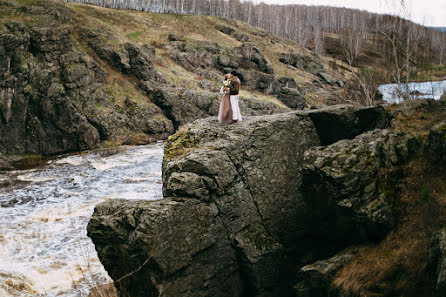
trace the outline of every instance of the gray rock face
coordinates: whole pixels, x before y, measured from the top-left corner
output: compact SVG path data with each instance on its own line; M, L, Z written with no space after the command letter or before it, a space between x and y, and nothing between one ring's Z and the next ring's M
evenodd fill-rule
M285 64L287 64L297 68L308 72L314 75L316 75L321 71L323 70L323 64L318 58L314 57L299 55L287 53L282 53L281 55L280 53L279 61Z
M164 203L188 204L192 203L206 208L210 207L216 211L214 215L221 219L224 230L218 233L229 243L219 254L226 253L235 255L236 261L219 262L224 268L219 275L233 275L238 281L227 278L212 278L212 273L205 267L199 268L200 272L209 275L209 285L204 287L200 276L191 296L209 296L208 286L219 288L219 293L213 296L226 296L227 286L233 286L227 296L258 295L258 296L279 295L280 287L276 284L291 282L290 275L286 276L284 269L287 265L284 244L295 240L294 227L302 209L298 192L299 178L295 179L295 173L301 164L303 151L307 148L318 144L316 132L308 115L299 115L291 113L270 116L267 120L263 117L250 118L238 125L222 126L214 120L201 120L192 125L185 134L171 138L171 143L166 146L166 159L163 165L163 185ZM89 225L89 233L97 246L105 267L112 270L115 263L113 251L118 251L118 247L111 248L105 239L101 242L100 237L106 238L112 234L102 234L102 230L111 228L104 225L116 224L111 216L114 211L104 204L101 208L106 210L106 215L95 217ZM188 154L168 159L187 147L177 150L176 142L197 144ZM179 290L180 282L175 279L169 280L163 277L157 281L174 290ZM194 229L201 234L201 228L183 222L185 236ZM162 239L155 233L153 240L164 246L170 238ZM189 207L185 205L183 214L174 216L181 222L181 216L191 215ZM188 249L195 245L197 240L201 240L201 236L190 236L191 244ZM122 273L109 270L114 279L122 277ZM168 261L176 262L177 255L163 256ZM176 296L169 293L155 289L163 296ZM288 142L289 138L297 139L299 144ZM138 257L139 252L135 251L128 257ZM121 202L119 207L126 208L126 202ZM188 279L196 279L196 276L187 275ZM278 184L272 189L270 183ZM293 178L296 182L288 183ZM271 164L275 165L271 171ZM223 243L222 238L217 241ZM136 292L133 296L139 296Z
M168 88L153 88L153 84L142 84L141 86L152 100L156 104L163 110L166 115L172 122L175 128L177 128L182 125L193 121L194 120L212 115L217 115L219 103L217 94L209 92L202 92L191 90Z
M302 183L301 190L304 199L313 215L314 224L319 226L316 234L322 235L321 240L327 240L345 245L345 242L377 241L387 234L395 222L392 206L395 193L393 188L387 189L390 179L392 184L402 176L397 170L393 173L381 179L377 178L380 168L393 168L406 162L414 155L420 147L420 142L416 137L405 134L396 134L387 130L374 130L358 136L351 140L342 140L325 147L318 147L308 150L305 154L305 166L302 171Z
M116 277L115 284L120 292L135 296L241 296L240 276L236 264L237 260L218 210L215 205L203 203L195 199L186 199L179 201L166 199L157 202L112 200L96 208L96 215L89 223L89 236L93 237L99 246L98 251L109 269L109 274ZM110 235L115 239L110 242Z
M129 63L130 67L129 72L136 76L138 78L144 81L154 81L160 83L166 83L166 81L161 73L158 72L154 67L152 61L155 56L155 50L153 47L146 45L142 46L138 46L127 42L124 46L128 53L129 57Z
M322 81L332 86L337 85L337 80L331 75L325 72L320 72L317 74L322 80Z
M29 28L17 23L8 23L7 28L8 32L0 38L0 59L7 62L1 64L0 97L2 116L0 122L0 151L11 153L20 153L25 151L39 153L55 153L63 151L81 150L92 146L100 141L100 136L96 128L90 124L73 97L79 97L83 95L92 95L98 87L93 83L94 77L89 74L85 64L76 63L60 65L61 61L54 59L71 47L71 42L67 41L70 31L58 26L52 28L42 27ZM15 41L11 43L8 34L15 36ZM54 32L54 36L50 38L45 37L53 34L50 32ZM82 95L79 88L83 88Z
M196 73L208 79L214 79L223 73L231 72L238 75L244 85L254 88L266 93L276 93L276 88L271 89L270 84L279 85L279 83L274 76L274 72L272 66L268 63L263 54L255 44L250 42L244 42L241 47L232 48L224 47L212 42L202 41L182 41L180 42L172 42L170 45L170 54L173 60L189 71ZM226 33L229 27L220 28ZM214 68L217 72L209 71Z
M117 105L114 91L106 82L107 74L91 55L79 51L74 41L77 33L85 37L87 43L102 60L123 72L129 73L141 79L152 79L158 81L150 60L152 53L150 48L127 44L123 47L112 47L113 38L109 39L105 32L103 35L72 26L72 12L61 4L41 2L30 11L24 12L43 16L48 22L25 25L17 23L7 23L0 36L0 151L9 154L31 153L50 154L88 149L105 140L118 141L125 143L131 140L134 135L141 136L145 142L167 137L174 131L171 123L157 106L149 102L133 102L129 99L127 108Z
M249 117L243 122L231 125L221 125L214 119L199 120L186 126L170 138L166 145L163 166L163 201L155 202L106 201L98 206L88 226L88 233L95 244L103 264L121 291L133 296L142 296L144 289L147 296L180 296L292 296L296 271L304 262L332 252L332 247L343 249L355 239L339 222L330 229L337 233L327 237L326 245L316 244L326 235L324 221L317 222L313 219L324 211L336 213L340 206L334 202L338 197L331 193L319 211L314 201L320 201L304 191L318 195L317 184L329 185L333 177L327 174L314 185L312 176L322 176L323 168L310 167L314 158L330 158L324 154L336 156L341 149L353 150L355 141L339 142L324 150L320 146L317 119L305 112L294 112L269 116ZM379 188L372 188L373 179L371 174L344 190L353 192L357 188L367 187L368 194L351 201L353 210L341 218L371 232L374 227L393 223L386 201L382 201ZM386 146L384 154L392 160L399 161L400 151L393 147L405 143L405 136L396 136L387 131L376 131L357 139L363 151L371 145L373 153ZM361 159L351 162L352 170L362 170L372 160L372 166L379 166L388 160ZM334 113L352 113L353 107L344 107L327 111ZM339 173L338 181L347 185L349 176ZM135 263L123 271L116 262ZM379 136L383 139L374 146L369 141ZM304 179L310 180L311 190L303 183ZM352 125L357 121L357 117L349 117ZM336 172L342 171L333 165ZM342 157L335 164L341 164Z
M299 90L291 88L283 87L280 92L278 96L279 101L280 100L287 106L294 109L301 110L305 108L306 106L306 100L304 96L299 92Z
M377 128L385 128L389 126L392 116L384 108L379 106L367 108L363 108L346 105L342 106L338 105L320 110L315 110L310 112L310 116L314 122L318 131L318 133L322 145L327 145L335 142L341 139L351 139L363 132Z
M431 262L434 266L436 290L436 296L440 297L441 296L445 296L446 292L446 230L442 229L436 233L433 237L431 244L431 253L432 257Z
M432 156L437 160L446 164L446 121L443 121L432 128L429 134L426 147L428 153Z

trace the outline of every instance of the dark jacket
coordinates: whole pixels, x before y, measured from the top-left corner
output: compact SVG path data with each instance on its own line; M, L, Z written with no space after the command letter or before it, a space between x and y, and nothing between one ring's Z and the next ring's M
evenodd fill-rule
M229 85L230 91L230 95L237 95L239 94L240 86L240 80L236 77L232 79L230 84Z

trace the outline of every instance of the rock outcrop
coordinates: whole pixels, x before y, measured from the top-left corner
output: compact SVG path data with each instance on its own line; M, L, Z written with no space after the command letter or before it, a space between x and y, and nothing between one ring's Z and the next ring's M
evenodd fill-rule
M420 143L417 137L405 133L399 134L385 129L367 132L351 140L342 140L326 147L318 147L305 152L305 165L302 171L302 181L301 192L312 214L312 218L317 229L316 236L321 236L320 241L329 240L332 245L337 242L341 244L369 241L376 241L383 238L393 226L395 221L395 215L392 211L392 206L395 194L387 179L391 179L391 184L395 184L397 179L402 177L395 168L400 165L405 163L420 150ZM378 178L379 171L386 168L392 169L396 171L382 178Z
M92 147L103 141L121 139L120 142L131 142L132 137L141 137L145 142L156 139L165 138L174 131L171 122L165 118L161 109L148 100L144 102L133 102L129 99L129 108L115 103L116 99L113 88L106 81L107 73L92 57L79 50L75 42L75 31L72 25L74 14L62 4L41 2L37 7L12 7L7 8L31 14L30 9L34 18L48 18L46 22L32 22L27 24L11 22L7 22L0 33L0 100L1 108L0 129L0 151L10 154L25 153L53 154L70 151L78 151ZM148 66L143 63L145 58L143 48L127 45L127 49L130 54L128 61L121 56L125 68L141 76L150 75ZM111 53L111 49L103 48L104 53Z
M105 141L114 144L140 144L166 138L182 125L197 119L218 114L218 94L206 91L180 88L170 84L168 79L155 66L161 60L153 46L123 41L105 26L99 28L85 24L85 18L61 3L39 2L24 6L12 3L0 2L0 8L7 15L27 15L24 22L1 20L0 39L0 152L7 154L31 153L48 155L82 150L94 147ZM221 71L228 67L242 68L252 72L253 85L257 83L256 74L261 73L272 81L276 81L271 66L257 47L247 42L235 49L222 47L215 43L196 41L184 41L173 35L169 37L171 56L183 67L210 79L220 80ZM249 99L242 102L242 112L248 115L277 113L288 110L267 102L253 102ZM240 65L244 61L248 61L246 65Z
M375 115L374 123L386 123L387 112L380 107L370 108L370 113L360 113L361 108L350 106L307 112L294 112L268 116L252 117L235 125L220 125L213 119L200 120L186 126L170 138L166 145L163 166L163 201L153 202L108 201L98 205L88 227L88 233L95 243L100 259L120 290L134 296L165 296L292 296L297 271L305 264L341 250L353 243L375 239L373 231L381 230L385 233L393 222L391 202L386 200L373 173L349 184L349 175L341 170L347 158L342 157L342 151L353 154L348 163L352 172L364 170L368 165L376 169L387 162L402 162L411 156L411 136L393 134L386 130L371 131L354 139L337 142L324 149L320 145L321 126L314 114L319 112L343 116L333 118L333 125L350 120L352 127L371 115ZM363 195L348 201L329 191L323 192L327 187L346 186L345 193L367 188ZM322 229L328 224L320 214L324 211L335 214L330 236ZM342 221L354 222L354 227L365 231L365 236L348 233ZM117 267L116 263L128 263L128 268ZM342 139L345 134L339 130L336 137ZM384 155L376 161L372 153ZM310 166L321 161L320 168ZM327 163L331 153L332 167ZM366 158L358 155L364 151Z

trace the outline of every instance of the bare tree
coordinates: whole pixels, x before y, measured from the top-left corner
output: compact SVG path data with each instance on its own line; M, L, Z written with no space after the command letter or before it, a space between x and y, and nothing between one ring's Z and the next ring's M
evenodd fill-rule
M353 66L354 62L358 57L360 53L363 40L362 39L363 34L359 31L352 29L342 29L339 35L340 40L345 59L349 65Z

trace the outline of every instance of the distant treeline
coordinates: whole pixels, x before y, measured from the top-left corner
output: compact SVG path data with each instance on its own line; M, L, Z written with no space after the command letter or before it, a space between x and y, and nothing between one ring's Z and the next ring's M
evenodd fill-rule
M229 0L62 0L69 2L91 4L109 8L136 10L159 13L195 14L216 16L236 19L271 32L294 40L303 46L311 49L316 53L322 53L324 49L324 39L327 33L339 34L344 48L346 61L353 64L363 48L366 40L370 40L380 47L380 54L388 57L389 61L395 61L395 51L401 61L395 63L414 63L423 60L443 64L443 58L446 47L446 34L442 33L395 16L377 14L359 10L321 6L255 4L251 1ZM423 49L417 52L428 52L424 57L420 57L416 62L414 54L417 48ZM407 69L410 73L409 65L405 65Z

